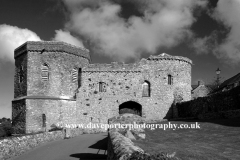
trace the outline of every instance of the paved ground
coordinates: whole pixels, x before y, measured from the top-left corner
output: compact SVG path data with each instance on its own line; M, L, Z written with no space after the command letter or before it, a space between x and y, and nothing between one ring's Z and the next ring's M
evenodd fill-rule
M14 159L12 160L95 160L106 160L107 158L107 133L102 133L100 134L86 134L76 137L70 139L66 139L52 142L45 144L44 144L33 149Z

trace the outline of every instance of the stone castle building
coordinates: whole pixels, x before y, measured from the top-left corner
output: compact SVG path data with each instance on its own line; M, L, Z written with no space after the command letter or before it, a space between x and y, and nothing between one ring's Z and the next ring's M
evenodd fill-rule
M108 119L121 113L128 112L132 112L148 119L161 119L166 118L169 114L173 116L175 110L170 108L178 98L182 101L191 100L191 67L192 61L188 58L177 56L171 56L165 53L155 56L151 56L136 63L128 64L114 62L110 64L91 64L91 58L88 50L65 43L61 42L27 42L16 49L14 54L15 60L14 95L14 99L12 102L12 112L13 126L15 133L26 133L47 130L58 123L69 124L76 124L94 122L107 123Z

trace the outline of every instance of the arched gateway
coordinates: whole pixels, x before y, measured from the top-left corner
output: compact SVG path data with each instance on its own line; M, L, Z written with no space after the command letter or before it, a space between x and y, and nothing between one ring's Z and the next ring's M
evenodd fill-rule
M130 113L135 114L141 116L142 116L142 107L139 103L132 101L128 101L126 102L125 102L119 105L119 114Z

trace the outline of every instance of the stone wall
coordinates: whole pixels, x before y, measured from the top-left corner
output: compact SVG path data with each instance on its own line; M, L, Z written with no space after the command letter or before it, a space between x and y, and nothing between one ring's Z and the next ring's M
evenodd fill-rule
M83 68L83 85L79 88L77 98L77 109L79 116L78 122L88 122L92 120L100 121L106 123L109 118L119 115L119 105L125 102L130 101L138 103L142 106L142 116L148 119L163 119L167 114L174 101L174 94L181 97L183 102L191 99L191 61L187 60L182 57L172 56L165 54L166 55L153 56L148 59L142 59L140 62L132 64L117 63L105 64L91 64ZM143 97L143 84L146 80L150 85L150 97ZM103 93L99 91L100 82L104 82L105 86ZM172 84L168 84L168 75L172 75Z
M15 60L15 67L14 84L14 98L20 97L22 96L26 96L27 94L27 79L28 63L28 56L26 52L25 52L16 59ZM22 79L20 82L20 77L22 77Z
M64 135L62 131L53 131L55 132L42 133L33 135L29 135L18 137L9 138L1 140L0 141L0 151L1 149L0 155L0 159L2 160L6 160L13 157L18 156L31 149L41 144L52 141L57 140L63 139L64 137Z
M25 133L26 127L26 101L24 98L23 100L15 101L12 102L12 125L13 133L17 133L21 134Z
M81 68L86 65L88 64L88 60L78 56L63 52L56 52L44 51L44 52L40 54L40 52L32 51L33 52L28 52L29 56L28 61L28 95L34 95L55 96L55 97L62 96L66 96L73 97L78 86L78 85L77 81L73 82L72 81L72 72L74 68ZM41 76L41 65L42 65L45 64L49 67L49 80L47 81L42 81Z
M129 158L133 152L143 152L141 153L145 152L140 148L134 145L134 143L128 138L124 136L120 133L116 131L113 130L109 132L108 149L108 160L127 160L128 156Z
M133 128L129 129L123 128L111 128L109 129L108 140L108 160L127 160L129 156L130 157L133 152L139 152L144 153L144 151L140 148L134 145L134 144L131 140L131 138L135 139L140 138L145 138L145 134L144 129L138 128ZM144 124L146 119L137 115L131 114L121 114L123 115L115 116L113 117L108 120L109 124L109 125L118 124Z
M69 129L70 128L59 131L56 131L40 133L36 134L28 135L24 135L16 137L12 137L0 140L0 160L5 160L18 156L31 149L44 143L46 143L52 141L61 140L65 138L70 138L78 136L84 134L98 133L105 132L104 130L98 129L79 129L81 128Z
M76 124L76 103L75 101L67 100L56 100L36 99L27 99L26 101L27 107L26 122L26 133L30 133L35 131L39 131L50 130L53 126L59 124L57 123L70 124ZM45 114L46 116L46 126L43 126L43 119L42 115Z

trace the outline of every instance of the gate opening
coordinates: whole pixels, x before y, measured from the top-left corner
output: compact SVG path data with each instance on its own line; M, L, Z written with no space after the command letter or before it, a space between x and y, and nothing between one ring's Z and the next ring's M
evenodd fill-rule
M123 114L128 113L135 114L141 116L142 116L142 107L139 103L132 101L128 101L126 102L125 102L120 105L119 106L119 114Z

